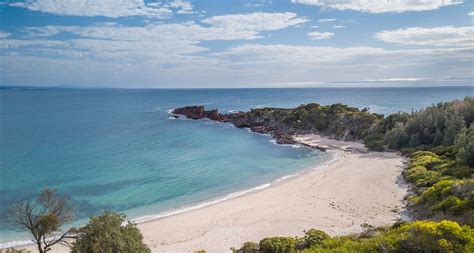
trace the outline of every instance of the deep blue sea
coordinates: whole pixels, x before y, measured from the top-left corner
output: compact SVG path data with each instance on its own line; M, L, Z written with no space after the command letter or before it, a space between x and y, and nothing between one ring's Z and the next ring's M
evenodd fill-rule
M144 89L140 90L110 89L0 89L0 233L0 243L26 239L24 234L13 230L5 221L6 208L13 203L35 195L44 187L57 188L62 193L69 193L77 208L77 224L82 224L88 216L97 214L104 208L126 213L132 218L166 213L232 196L236 193L266 184L285 176L299 172L316 164L322 164L330 159L329 155L305 148L275 145L268 136L256 134L221 123L170 118L169 110L186 105L205 105L208 109L217 108L223 112L269 106L280 107L293 107L305 103L316 102L321 104L344 103L361 108L368 107L374 112L386 114L401 111L409 112L442 101L452 100L474 95L474 87L457 87L431 88L325 88L303 89L192 89L176 90Z

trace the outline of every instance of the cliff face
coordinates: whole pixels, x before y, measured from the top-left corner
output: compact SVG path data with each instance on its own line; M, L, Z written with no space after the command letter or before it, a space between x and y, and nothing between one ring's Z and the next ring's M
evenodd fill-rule
M172 113L186 116L187 118L196 119L206 118L222 122L229 122L239 128L248 128L255 132L273 135L278 144L295 144L296 142L291 136L295 134L318 134L340 140L347 140L354 141L361 140L369 134L374 129L377 122L384 117L383 115L371 114L365 109L361 111L355 108L340 104L326 106L322 106L318 104L307 104L293 109L269 108L254 109L247 112L241 112L226 114L221 114L216 110L212 110L206 111L203 106L191 106L175 109Z

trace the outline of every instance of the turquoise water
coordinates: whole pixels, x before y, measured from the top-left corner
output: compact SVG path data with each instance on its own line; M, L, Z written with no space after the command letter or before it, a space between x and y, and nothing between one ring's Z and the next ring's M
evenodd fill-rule
M70 195L77 208L77 224L81 224L88 217L106 209L124 212L133 218L163 213L218 199L232 193L247 190L297 172L316 164L321 164L330 159L329 155L308 149L274 145L269 137L234 128L230 125L208 121L178 120L170 119L168 111L179 106L202 104L209 108L217 108L222 111L243 110L266 106L293 107L303 103L316 102L323 104L344 103L359 107L368 107L374 112L385 114L400 111L411 111L442 100L450 100L474 94L473 87L452 87L448 88L430 88L288 89L212 89L190 90L50 89L0 89L0 213L0 243L24 239L24 234L15 231L5 221L6 207L13 203L35 195L44 187L52 187Z

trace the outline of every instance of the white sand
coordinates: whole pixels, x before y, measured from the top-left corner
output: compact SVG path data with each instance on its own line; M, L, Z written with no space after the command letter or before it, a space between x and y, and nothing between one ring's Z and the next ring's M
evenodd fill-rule
M402 183L401 172L403 165L403 158L394 153L366 152L360 143L333 141L314 135L296 137L299 141L312 145L325 146L341 157L326 168L315 169L298 177L279 183L268 188L200 209L156 220L146 222L138 225L144 236L146 242L154 252L193 252L204 248L208 252L228 252L231 246L239 247L245 241L258 241L267 236L301 236L304 230L315 228L323 230L333 235L345 234L363 231L361 225L365 223L375 226L390 224L400 218L399 212L404 208L403 200L408 188ZM66 248L56 248L50 252L67 252Z

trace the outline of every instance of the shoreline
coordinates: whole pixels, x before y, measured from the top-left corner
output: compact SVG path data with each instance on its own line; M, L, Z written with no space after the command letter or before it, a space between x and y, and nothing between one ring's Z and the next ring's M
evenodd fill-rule
M238 247L245 241L257 241L269 236L301 236L304 230L315 228L323 230L332 235L341 235L359 232L368 224L374 226L388 225L403 217L404 199L408 189L407 185L400 181L404 160L399 154L383 152L369 152L363 153L355 151L361 143L341 142L313 135L305 135L294 137L307 145L320 145L335 146L329 150L341 155L338 159L333 159L326 168L311 167L303 172L262 189L242 194L220 202L169 216L141 222L137 225L144 237L144 242L155 252L192 252L202 249L212 252L228 252L230 247ZM50 252L67 252L68 248L56 247Z
M209 199L202 202L180 207L172 210L150 215L144 215L130 220L138 225L178 215L208 207L214 205L237 198L246 196L278 185L302 176L314 170L323 170L328 169L331 165L339 160L342 153L341 151L331 151L325 153L333 153L332 157L328 160L317 166L311 166L295 173L291 174L285 175L270 182L261 184L251 188L229 193L225 195ZM33 245L31 240L17 240L0 244L0 249L15 248L15 249L25 247L29 249ZM297 146L303 144L277 144L273 139L269 141L276 145L289 146L295 148L296 145L298 148L310 148L307 144L301 147ZM253 133L272 137L270 135L249 131Z

